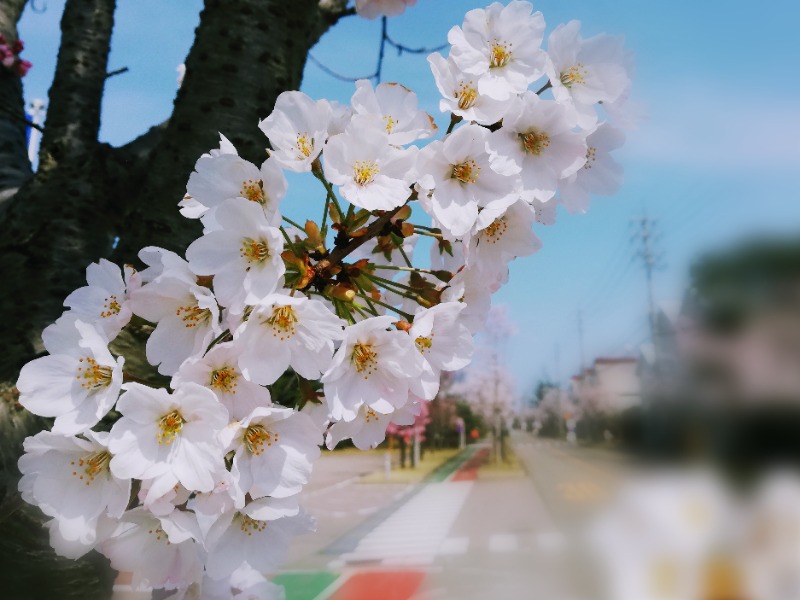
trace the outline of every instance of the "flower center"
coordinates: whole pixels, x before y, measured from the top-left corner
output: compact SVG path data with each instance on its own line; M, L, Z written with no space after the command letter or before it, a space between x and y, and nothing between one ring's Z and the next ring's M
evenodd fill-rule
M354 181L359 185L363 186L373 182L375 176L381 171L375 161L369 160L360 160L355 162L354 167Z
M526 153L539 156L550 144L550 138L548 134L542 131L532 130L526 133L520 133L519 136L523 149Z
M251 537L253 533L260 533L264 531L267 525L267 521L262 521L256 520L246 515L241 515L240 527L241 531Z
M593 147L588 147L586 157L586 162L584 166L585 169L591 169L593 165L591 164L596 161L597 149Z
M391 133L394 129L400 122L396 120L390 115L384 115L383 119L385 123L385 128L387 133Z
M415 343L418 350L423 354L432 347L432 339L434 335L432 332L431 335L427 337L423 336L416 337Z
M366 408L365 413L365 419L366 423L369 423L374 420L378 422L379 418L378 415L371 409L370 408Z
M456 165L452 165L452 170L451 177L456 179L464 183L476 183L481 167L477 165L474 160L469 160Z
M240 196L249 200L258 203L262 205L266 203L266 198L263 189L263 181L256 181L249 179L242 183L242 186L240 190Z
M180 306L176 311L176 316L181 317L185 327L190 328L205 324L211 319L211 313L210 309L201 308L197 305L191 306Z
M264 321L273 329L273 337L278 337L282 340L288 339L294 335L295 331L295 324L298 320L292 307L288 306L278 306L274 308L271 316Z
M508 221L504 218L499 218L481 232L481 240L485 243L495 244L499 242L506 231L508 227Z
M253 240L252 238L243 238L240 250L241 256L246 259L248 263L259 262L263 262L270 257L269 247L265 242Z
M215 388L225 393L236 394L237 381L239 376L235 369L229 366L226 366L219 369L213 370L211 374L210 385Z
M159 444L166 444L168 445L177 437L186 421L178 411L179 410L173 410L173 411L163 416L158 423L160 431L156 436Z
M298 156L296 157L300 160L310 157L313 151L313 147L314 141L307 133L301 133L303 134L298 134L297 138L296 147L298 151Z
M463 110L467 110L473 106L478 96L477 90L474 86L471 80L467 85L463 82L459 83L458 89L454 95L458 102L458 107Z
M368 379L370 375L374 373L377 368L377 353L373 350L371 345L358 343L354 347L351 357L351 361L359 374L364 374L364 379Z
M77 470L72 471L72 475L77 477L84 482L88 487L101 472L108 472L108 466L111 459L111 454L106 451L101 451L96 453L88 455L78 460L77 465L75 461L69 462Z
M164 541L167 545L171 544L166 533L165 534L164 530L159 526L154 529L147 530L147 533L155 536L156 541Z
M100 313L101 318L107 318L119 314L121 310L121 306L116 295L112 295L109 297L105 298L104 304L102 309Z
M561 82L565 87L570 88L576 84L582 85L586 83L586 76L588 75L588 71L584 67L582 63L579 63L575 66L573 66L566 70L561 72L560 77Z
M91 357L79 359L78 374L76 377L80 382L80 386L84 389L91 392L101 389L111 384L112 380L113 368L98 364L96 360Z
M261 425L255 424L248 427L245 431L243 438L243 443L249 452L257 456L261 455L264 451L264 445L268 447L279 442L279 434L271 432L266 429Z
M511 44L500 43L496 40L491 44L490 53L490 68L501 68L507 65L510 61L512 57Z

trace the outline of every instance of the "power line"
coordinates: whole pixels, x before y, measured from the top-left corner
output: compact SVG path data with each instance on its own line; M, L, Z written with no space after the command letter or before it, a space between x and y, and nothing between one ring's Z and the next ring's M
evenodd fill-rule
M656 336L656 313L653 283L653 272L664 267L663 255L655 251L655 243L657 236L657 220L649 218L646 214L639 217L633 218L631 223L635 230L630 241L640 246L634 256L640 259L645 272L648 300L648 315L650 326L651 341L655 342Z

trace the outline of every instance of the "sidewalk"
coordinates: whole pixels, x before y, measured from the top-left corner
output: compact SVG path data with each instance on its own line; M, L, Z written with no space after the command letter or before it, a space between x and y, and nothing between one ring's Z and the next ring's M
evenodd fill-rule
M499 465L491 462L488 444L472 446L437 469L406 494L319 552L329 560L326 568L281 573L275 581L286 586L288 600L419 600L431 598L531 598L523 592L532 590L531 551L537 549L536 530L547 532L553 528L530 480L515 462Z

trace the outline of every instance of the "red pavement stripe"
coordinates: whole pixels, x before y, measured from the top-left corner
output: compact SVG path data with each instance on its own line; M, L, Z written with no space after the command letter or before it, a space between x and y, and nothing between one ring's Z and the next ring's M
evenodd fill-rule
M489 456L489 450L484 448L479 451L452 476L451 481L471 481L476 479L479 468L485 464Z
M407 600L412 597L420 586L425 576L423 571L370 571L355 574L349 577L347 581L330 596L329 600Z

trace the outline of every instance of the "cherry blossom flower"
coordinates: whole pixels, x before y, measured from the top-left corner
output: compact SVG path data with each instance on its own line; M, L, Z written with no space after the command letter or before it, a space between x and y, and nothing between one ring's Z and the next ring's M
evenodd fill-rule
M277 99L274 111L264 120L259 123L259 127L269 139L274 149L271 155L283 168L298 172L309 171L312 163L319 155L329 135L328 129L332 116L331 104L324 100L315 101L297 90L280 93Z
M571 213L582 213L587 211L590 203L590 194L607 196L615 194L620 188L623 177L623 167L615 161L610 152L621 147L625 140L624 134L618 129L604 122L587 137L586 141L588 146L585 163L581 169L560 183L559 200Z
M479 207L507 207L519 198L519 169L508 161L499 161L491 159L486 146L496 133L491 133L486 129L477 125L465 125L455 131L442 142L434 141L419 153L418 171L423 175L419 180L421 188L432 191L430 206L433 216L455 237L461 237L471 229L477 218Z
M22 476L18 485L24 500L38 506L45 514L54 518L52 527L56 529L61 541L77 549L80 555L90 550L97 541L98 520L106 514L118 519L126 509L130 495L131 482L127 479L119 479L110 474L109 463L112 457L107 447L108 433L87 431L84 438L65 436L44 431L26 439L24 443L25 452L18 462ZM77 558L75 551L68 551L71 558Z
M269 390L248 379L243 373L239 365L239 358L243 348L238 342L218 343L202 357L193 357L185 361L173 379L172 387L177 388L184 382L194 382L211 390L233 418L243 418L257 407L272 406Z
M157 588L175 589L201 579L205 554L199 540L199 529L190 512L176 511L167 516L157 517L142 508L134 508L123 515L114 534L101 545L102 553L108 557L114 569L132 573L132 587L149 586Z
M356 84L356 91L351 100L354 114L378 116L382 121L390 144L402 146L423 138L431 137L437 129L430 115L419 109L416 93L397 83L380 83L374 88L369 80L358 80Z
M244 420L230 424L221 435L227 450L235 452L231 473L235 483L243 493L249 493L254 499L268 496L283 498L297 494L310 476L313 461L318 458L322 437L319 430L307 415L288 408L275 406L254 409Z
M263 498L252 502L237 512L229 513L215 523L208 535L209 553L206 569L210 577L219 578L230 576L244 563L261 573L275 571L287 554L290 541L296 535L313 529L312 522L300 511L295 498Z
M131 303L133 312L145 319L157 324L146 344L146 355L149 362L158 366L159 373L173 376L186 358L206 348L213 338L221 333L219 322L219 308L213 293L208 288L195 284L181 267L177 269L167 269L154 280L131 294Z
M455 371L466 367L471 359L473 348L473 340L470 331L459 319L461 312L467 307L463 304L456 302L445 302L430 308L418 307L409 334L433 375L427 383L424 374L421 380L425 389L423 394L417 393L421 398L429 400L434 398L438 390L441 371Z
M270 223L279 224L280 218L278 207L287 190L287 180L275 159L267 159L259 168L234 153L220 153L215 156L205 155L198 160L187 184L187 195L206 209L202 212L196 209L195 214L204 215L208 209L216 209L227 200L235 198L242 198L261 206Z
M524 201L518 201L497 217L491 210L482 211L476 224L476 233L471 237L467 253L467 264L487 273L504 273L507 280L507 263L518 257L528 256L538 251L543 244L531 228L536 216L534 210Z
M55 417L53 431L62 435L73 435L83 432L95 425L113 406L119 396L122 380L123 357L114 358L108 350L108 341L102 332L67 313L42 332L44 347L50 354L32 361L23 366L16 385L20 394L19 403L29 411L40 416Z
M301 376L310 380L318 379L329 367L334 352L334 341L341 339L344 321L332 313L322 302L302 296L293 297L285 294L272 294L256 305L246 324L237 331L237 342L242 346L242 354L239 363L247 378L266 386L273 383L290 367Z
M90 264L86 269L87 286L79 288L70 294L64 301L64 305L71 309L72 313L85 322L102 328L109 340L113 340L130 320L132 313L128 301L129 291L137 288L141 284L134 269L128 265L124 269L124 278L118 266L104 258L97 263Z
M331 414L335 420L351 420L355 418L360 407L365 404L377 412L388 413L406 404L412 380L418 377L424 369L424 360L407 333L390 329L396 319L390 316L379 316L370 318L345 328L343 342L335 354L331 366L321 379Z
M566 107L554 101L541 99L534 93L528 92L512 103L503 121L503 127L491 138L490 147L496 158L506 169L510 169L512 164L516 166L522 177L522 197L530 203L535 198L545 201L553 197L560 180L574 173L584 165L586 160L586 144L584 135L573 131L575 125Z
M187 247L187 258L191 268L198 275L214 275L213 285L215 294L224 305L239 313L246 304L254 304L276 290L285 271L285 267L281 254L283 250L283 238L278 228L271 225L258 205L238 199L226 200L217 210L216 216L220 229L207 232Z
M504 277L502 273L488 273L476 268L464 267L450 281L447 288L442 292L442 302L462 302L466 304L460 316L463 323L473 334L483 329L491 306L491 294L502 285Z
M219 472L224 469L222 447L217 438L218 433L228 424L228 414L224 406L218 402L213 392L195 383L187 382L172 393L162 389L155 389L136 383L126 384L126 390L116 406L122 416L111 429L108 449L114 454L110 464L111 472L121 478L154 479L148 494L149 499L160 497L178 483L191 490L206 492L213 490Z
M410 425L414 423L414 418L419 412L419 403L409 402L407 404L387 414L374 411L366 405L361 406L355 419L348 421L337 421L328 430L325 438L327 447L330 451L341 441L345 439L351 439L354 445L361 450L373 449L385 439L387 427L392 423L396 425Z
M448 34L448 40L452 46L450 55L462 72L478 77L478 92L503 101L513 95L521 93L544 74L546 55L541 48L545 26L544 18L540 12L533 13L531 3L514 0L506 6L496 2L484 9L474 9L467 13L462 27L454 26Z
M630 82L628 71L631 56L624 50L621 38L602 34L585 40L580 37L580 21L573 20L556 28L548 37L548 57L547 72L556 100L572 108L578 125L585 129L592 129L598 120L594 105L600 102L613 103L629 90Z
M412 6L416 4L416 0L356 0L356 11L359 16L369 19L374 19L380 16L397 16L403 13L408 6Z
M325 154L325 173L332 184L337 185L343 197L356 206L370 210L390 210L405 203L410 195L410 187L415 175L413 170L416 154L415 149L404 150L390 145L390 137L380 121L370 115L355 116L343 134L333 136L328 142Z
M467 121L473 121L485 125L491 125L501 120L512 98L499 100L478 91L478 76L462 72L452 58L445 59L438 53L432 53L428 58L436 85L443 97L440 101L439 107L441 112L451 112Z

